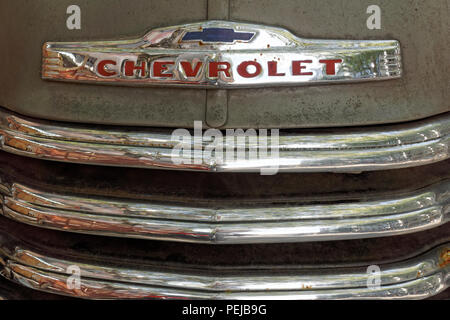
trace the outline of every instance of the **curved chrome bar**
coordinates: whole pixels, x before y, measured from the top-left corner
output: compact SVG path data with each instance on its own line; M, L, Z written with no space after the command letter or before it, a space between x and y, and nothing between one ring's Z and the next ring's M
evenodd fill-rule
M229 172L255 172L265 169L275 169L281 172L347 172L389 169L423 165L447 159L450 155L450 113L419 121L402 124L362 128L348 128L300 130L295 133L289 132L281 133L278 140L268 136L267 145L267 156L238 160L227 156L231 149L230 143L225 137L214 139L205 137L200 147L202 153L198 163L193 161L194 152L186 156L179 152L174 152L176 146L186 145L182 138L175 135L168 129L156 129L105 127L70 124L36 120L16 115L4 110L0 110L0 148L6 151L22 155L50 160L88 164L150 168ZM237 149L260 150L265 146L249 139L246 143L237 141L232 147L234 153ZM220 160L204 150L213 142L223 147L225 154ZM190 149L194 150L192 139L188 144Z
M450 244L447 243L418 256L406 260L388 264L379 264L379 285L372 286L370 280L372 274L367 272L368 266L346 267L289 268L275 272L269 267L254 266L251 270L227 269L227 273L217 274L217 268L170 270L164 271L164 267L160 266L128 268L119 267L116 260L114 267L110 264L78 262L72 259L56 258L40 254L17 245L12 246L3 244L0 250L4 262L2 273L5 277L28 287L53 293L85 298L106 299L134 299L151 298L174 299L355 299L416 299L430 297L448 288L450 281ZM69 286L70 266L77 266L80 271L80 287Z
M105 198L48 192L32 188L16 183L9 185L5 184L0 188L2 209L1 214L14 220L41 227L65 231L124 237L191 242L223 244L232 243L269 243L331 240L379 237L410 233L433 228L448 222L450 215L450 180L444 180L437 184L412 192L394 195L388 198L362 199L358 201L339 203L330 203L324 199L318 204L285 203L279 204L255 203L250 206L213 208L209 207L199 207L187 204L140 202L114 198Z

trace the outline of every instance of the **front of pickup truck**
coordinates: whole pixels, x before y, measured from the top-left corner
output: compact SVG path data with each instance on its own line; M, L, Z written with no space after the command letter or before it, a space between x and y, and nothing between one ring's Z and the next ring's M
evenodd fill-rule
M418 299L449 295L450 139L448 1L361 1L327 0L245 1L241 0L87 1L15 0L0 3L0 245L0 298L35 298L54 299L63 296L93 299ZM72 283L74 267L81 279Z

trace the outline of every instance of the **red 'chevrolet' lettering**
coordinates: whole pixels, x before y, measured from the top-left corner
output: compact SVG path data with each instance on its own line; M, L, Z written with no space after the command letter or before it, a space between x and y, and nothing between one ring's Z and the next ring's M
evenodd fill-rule
M297 75L313 75L313 73L311 72L303 72L302 70L306 68L306 66L301 65L304 63L312 63L312 60L302 60L300 61L292 61L292 75L296 76Z
M203 63L201 62L197 62L194 68L194 70L191 63L184 61L180 62L180 63L187 77L196 77L198 74L201 67Z
M166 73L163 71L167 71L167 65L172 65L175 63L172 61L155 61L153 64L153 75L156 77L165 77L169 78L173 76L173 74L171 73Z
M174 74L169 71L168 65L174 65L176 61L154 61L151 66L153 72L149 72L149 65L147 61L142 61L138 62L130 60L125 60L122 65L121 73L128 77L138 77L173 78ZM254 78L263 73L267 73L269 77L282 77L287 74L278 70L278 61L267 61L267 71L262 68L266 65L252 60L240 62L236 68L237 73L244 78ZM218 78L221 72L226 77L230 78L232 67L230 62L220 61L210 61L208 64L208 72L207 77L214 79ZM189 61L179 61L179 67L184 71L184 75L188 78L201 77L200 73L204 70L202 61L191 62ZM295 60L291 62L291 76L308 76L313 75L313 71L307 71L308 67L307 65L313 63L313 60ZM108 65L117 65L117 62L113 60L103 60L98 62L96 69L97 73L104 77L110 77L118 75L117 71L109 70ZM342 63L343 59L321 59L317 61L325 65L325 75L336 75L336 64ZM248 71L250 66L255 67L254 71Z
M109 64L112 65L116 65L116 62L112 60L103 60L99 62L97 66L97 72L101 75L105 77L112 76L116 75L117 73L113 71L109 71L105 70L105 66Z
M334 75L336 74L335 65L337 63L341 63L342 61L342 59L322 59L318 62L326 64L326 74L329 75Z
M134 61L129 61L129 60L125 62L125 66L124 67L126 76L133 76L134 74L134 70L140 70L140 74L141 76L145 76L146 70L146 62L144 61L141 62L141 66L135 66L135 65Z
M285 73L278 73L277 68L277 61L268 61L268 75L271 76L285 76Z
M231 66L229 62L216 62L214 61L209 63L209 77L212 78L217 78L219 72L224 72L226 76L227 77L231 77L230 70ZM218 67L221 66L221 68Z
M258 62L254 61L245 61L241 63L240 63L237 68L238 74L245 78L252 78L257 76L261 73L262 69L261 65ZM248 65L249 67L250 65L254 66L256 69L253 73L249 73L247 69Z

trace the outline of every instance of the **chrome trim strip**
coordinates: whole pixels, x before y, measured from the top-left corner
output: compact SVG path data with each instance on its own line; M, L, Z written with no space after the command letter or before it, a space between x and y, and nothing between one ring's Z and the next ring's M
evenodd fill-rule
M329 203L323 198L319 204L284 203L278 204L254 203L250 206L230 207L226 204L221 207L202 207L189 204L150 202L67 194L42 191L16 183L10 185L4 184L0 191L3 195L0 199L3 215L14 220L41 227L73 232L136 238L191 242L224 244L235 243L266 243L315 241L379 237L410 233L437 227L449 221L450 213L450 180L445 180L437 184L412 192L394 195L389 198L362 199L358 201L339 203Z
M4 255L2 276L28 287L47 292L84 298L107 299L136 299L151 298L174 299L356 299L417 299L429 297L445 290L450 284L450 244L447 243L418 256L406 260L388 264L380 264L380 286L376 288L367 286L371 274L367 272L367 266L345 268L341 267L293 268L275 272L269 267L254 266L253 270L227 269L228 274L221 272L217 275L217 268L171 270L165 271L158 266L133 268L126 268L96 263L80 263L72 259L53 258L24 248L19 245L12 247L4 245L0 248L0 254ZM68 266L79 266L81 273L81 288L70 289L67 284L68 276Z
M450 157L450 113L419 121L401 124L362 128L348 128L302 131L298 133L287 132L280 135L278 143L268 140L269 154L274 150L278 150L278 157L241 160L231 160L224 156L224 161L220 163L210 156L205 156L200 164L179 163L186 158L172 152L174 147L182 143L181 138L172 137L170 130L100 127L61 123L37 120L13 114L5 110L0 110L0 148L6 151L21 155L50 160L88 164L186 170L226 172L258 172L264 169L273 169L275 164L279 172L347 172L389 169L424 165L444 160ZM243 147L247 149L257 149L261 146L248 141ZM223 137L223 145L227 147L227 141Z

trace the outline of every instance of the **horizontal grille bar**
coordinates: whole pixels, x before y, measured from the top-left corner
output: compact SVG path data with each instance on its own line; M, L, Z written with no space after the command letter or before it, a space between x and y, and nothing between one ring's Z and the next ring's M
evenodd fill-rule
M126 128L99 126L89 126L36 120L13 114L3 109L0 112L0 125L1 149L21 155L59 161L103 165L167 169L228 172L255 172L265 169L271 170L275 166L279 172L347 172L376 170L418 166L449 159L450 133L450 113L423 120L402 124L360 128L344 128L329 130L308 130L282 132L276 142L269 136L267 141L268 155L240 160L227 156L228 149L259 150L264 146L254 141L235 142L231 147L225 137L214 140L216 144L223 146L225 153L222 160L213 155L204 152L212 138L207 138L200 144L201 162L193 162L194 152L188 156L174 152L174 147L187 143L168 130L158 129ZM275 149L278 153L274 159L270 156Z
M161 298L166 299L348 299L353 298L416 299L429 297L445 290L449 285L450 264L449 243L445 243L426 252L405 260L379 265L379 286L373 287L368 285L371 275L364 265L344 268L340 267L292 268L275 272L271 268L254 266L253 270L227 269L226 273L217 274L217 268L166 270L157 265L135 268L122 268L117 260L114 265L99 262L79 262L72 258L54 257L28 249L22 244L15 242L2 242L0 246L3 264L2 276L29 287L47 292L84 298L113 299ZM70 266L79 266L81 279L79 288L71 288L67 285L69 275L68 271Z
M70 194L44 191L29 187L19 183L0 183L2 214L17 221L46 228L75 232L124 237L191 242L224 244L229 243L261 243L294 242L379 237L410 233L433 228L448 222L450 214L450 181L447 179L427 187L387 197L339 202L338 200L313 204L291 203L269 203L235 206L225 205L221 208L210 206L201 207L186 203L157 202Z

